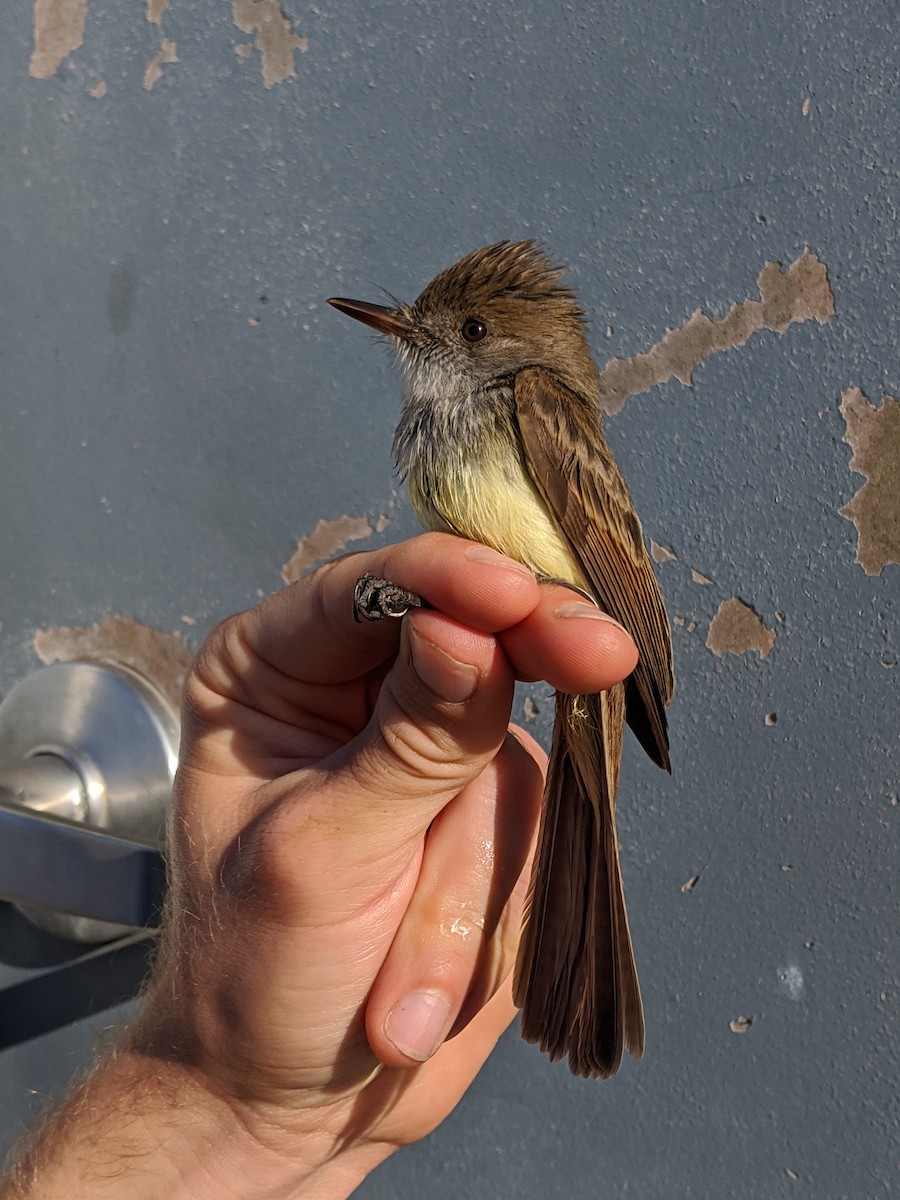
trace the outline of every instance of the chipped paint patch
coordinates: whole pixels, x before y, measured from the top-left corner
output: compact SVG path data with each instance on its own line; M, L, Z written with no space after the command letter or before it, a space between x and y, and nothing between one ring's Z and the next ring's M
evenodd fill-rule
M142 624L130 617L114 614L98 624L87 627L60 627L36 631L34 639L35 651L42 662L84 660L104 662L129 667L155 685L178 711L184 680L193 655L182 633L168 633Z
M744 345L755 332L765 329L782 334L792 325L815 319L822 325L834 315L834 301L825 266L814 253L806 251L783 272L778 262L766 262L758 278L760 300L747 300L734 304L723 319L713 320L700 310L696 310L685 325L670 331L648 352L627 358L612 358L601 372L601 405L606 413L619 413L628 399L674 377L687 386L692 385L694 369L708 356Z
M750 1028L752 1024L752 1018L748 1016L742 1015L735 1018L729 1022L729 1027L733 1033L738 1034L746 1033Z
M256 33L255 46L261 57L261 66L264 86L268 89L287 78L296 76L294 57L295 50L304 54L308 49L308 39L297 35L288 19L281 10L279 0L233 0L233 22L245 34Z
M900 563L900 434L900 401L885 395L881 408L877 409L859 388L853 387L842 392L840 409L846 424L846 432L843 439L853 450L849 468L867 477L867 481L838 512L857 527L858 535L856 561L868 575L880 575L886 565Z
M344 516L334 520L320 520L312 533L298 542L297 549L282 569L282 575L287 583L295 582L314 564L330 557L344 549L349 542L366 538L375 531L367 518Z
M767 627L757 613L748 605L736 596L722 602L711 623L706 642L707 647L720 657L728 653L740 655L755 649L761 658L766 658L773 648L776 638L776 631Z
M161 42L160 49L156 56L149 63L145 71L143 79L143 86L146 91L150 91L163 75L163 65L177 63L176 43L170 39L163 38Z
M671 561L677 561L678 555L671 546L658 543L651 539L650 542L650 554L653 561L659 564Z
M692 568L691 571L691 577L693 582L701 586L707 586L712 585L714 581L697 570Z
M146 11L146 20L151 23L161 25L163 17L169 5L169 0L147 0Z
M33 78L46 79L52 77L66 57L83 44L87 6L87 0L35 0L33 17L34 23L34 48L29 65L29 73Z

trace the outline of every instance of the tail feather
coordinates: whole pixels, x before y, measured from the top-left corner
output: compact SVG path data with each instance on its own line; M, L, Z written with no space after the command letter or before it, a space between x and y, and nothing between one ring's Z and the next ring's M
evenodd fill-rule
M618 1069L624 1049L639 1059L645 1046L643 1014L625 906L615 827L615 802L624 727L624 688L619 684L608 692L578 697L559 695L540 833L514 984L515 1001L522 1007L522 1034L556 1060L567 1055L572 1073L589 1077L608 1077Z

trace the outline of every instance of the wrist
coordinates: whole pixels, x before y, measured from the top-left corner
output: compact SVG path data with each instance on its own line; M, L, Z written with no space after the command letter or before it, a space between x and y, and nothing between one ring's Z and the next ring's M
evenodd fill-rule
M277 1122L216 1093L201 1074L186 1066L123 1048L101 1064L39 1131L0 1193L0 1200L64 1200L88 1194L95 1200L231 1200L343 1200L393 1149L380 1143L335 1144L335 1136L315 1113L282 1114Z

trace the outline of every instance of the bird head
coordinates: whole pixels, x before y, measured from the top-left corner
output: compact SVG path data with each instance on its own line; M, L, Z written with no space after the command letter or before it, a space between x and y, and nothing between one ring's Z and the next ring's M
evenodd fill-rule
M334 307L372 327L391 340L408 374L427 373L433 380L436 373L478 388L503 383L528 366L541 366L553 372L566 385L585 396L596 393L599 375L586 342L584 316L571 289L559 283L565 270L551 261L544 250L531 241L502 242L474 251L437 275L410 306L387 307L338 297L328 300Z

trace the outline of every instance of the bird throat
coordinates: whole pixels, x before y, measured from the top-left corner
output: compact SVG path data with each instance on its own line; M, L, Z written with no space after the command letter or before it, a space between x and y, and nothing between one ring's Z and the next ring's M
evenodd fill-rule
M451 385L434 391L422 387L424 373L407 370L403 414L395 434L393 448L399 473L406 483L414 511L426 530L449 532L483 543L527 565L537 576L567 581L583 587L585 582L526 467L516 418L512 383L505 381L484 387L465 377L456 377Z

